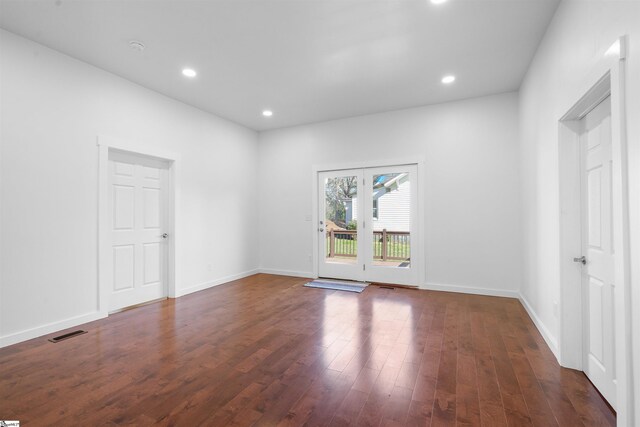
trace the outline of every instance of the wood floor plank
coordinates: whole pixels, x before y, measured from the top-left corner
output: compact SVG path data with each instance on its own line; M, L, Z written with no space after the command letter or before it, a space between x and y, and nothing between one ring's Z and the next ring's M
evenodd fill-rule
M463 426L473 426L481 424L480 407L478 393L476 366L474 356L463 354L458 356L457 365L456 403L456 424Z
M500 388L500 392L508 425L533 425L522 391L510 360L500 331L500 327L495 315L487 316L488 320L486 324L491 348L491 353L496 374Z
M356 423L358 416L368 397L368 393L363 392L352 388L347 395L332 419L330 425L333 426L349 426Z
M478 308L470 313L470 318L476 366L478 394L479 400L481 424L499 427L507 425L505 414L494 364L491 355L490 346L484 322L484 317Z
M32 426L67 425L231 425L236 426L365 425L369 426L532 425L552 426L615 425L615 414L582 373L562 368L520 303L514 299L413 290L370 287L360 294L302 287L308 279L259 274L207 290L126 311L81 326L89 333L55 344L48 342L48 336L0 349L0 416Z
M432 421L432 426L442 426L455 424L456 414L456 394L457 360L458 356L457 337L458 307L456 302L451 302L447 304L444 325L444 329L442 341L442 349L438 371Z
M411 401L407 417L406 425L412 427L424 426L428 426L431 424L433 405L433 399L428 402L421 402L413 400Z
M473 341L469 310L459 310L458 327L458 347L456 387L456 424L460 426L475 426L481 424L480 406L479 402L477 378L478 377L475 356L475 350Z
M384 408L390 398L390 393L382 393L375 391L370 393L368 398L360 412L355 425L362 426L378 426L380 423L384 414Z
M407 419L411 401L412 390L397 386L395 386L391 393L388 400L383 408L381 420L381 425L404 425Z

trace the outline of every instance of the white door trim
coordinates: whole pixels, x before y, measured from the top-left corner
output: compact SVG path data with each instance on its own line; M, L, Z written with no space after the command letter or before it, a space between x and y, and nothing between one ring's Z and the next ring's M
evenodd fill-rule
M108 316L109 287L112 280L111 253L111 240L109 235L108 212L109 207L108 200L109 183L108 170L109 151L116 150L160 159L169 162L167 224L167 228L170 238L167 244L167 293L170 298L176 298L176 284L180 276L178 256L179 252L179 231L177 227L179 216L178 206L180 169L180 155L131 141L120 140L104 136L98 136L97 143L99 153L98 170L98 295L97 308L102 316Z
M559 182L560 210L559 214L560 228L560 277L561 283L559 307L559 361L562 366L582 370L582 357L583 347L581 268L571 260L581 254L581 231L579 130L577 121L609 93L611 97L612 166L613 180L613 212L615 251L615 330L617 393L617 422L619 426L636 425L633 403L631 328L631 305L629 243L629 206L625 102L625 76L626 38L621 36L583 79L579 80L581 84L565 114L559 119Z
M418 285L422 288L426 283L426 254L425 250L426 210L426 199L425 158L411 157L409 158L403 158L384 160L376 160L342 163L321 164L312 166L311 181L311 206L312 210L311 217L311 224L309 232L311 232L313 237L313 249L312 253L313 271L313 277L318 277L319 269L319 246L318 238L319 212L318 199L319 195L318 176L319 172L333 171L349 169L362 169L378 167L384 167L400 165L416 165L417 169L417 181L419 185L417 206L418 210L417 229L417 233L418 237L416 258L420 260L418 272Z

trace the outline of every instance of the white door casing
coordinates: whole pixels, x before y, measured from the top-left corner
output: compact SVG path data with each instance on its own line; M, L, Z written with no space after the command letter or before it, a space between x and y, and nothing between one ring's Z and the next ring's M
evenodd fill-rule
M586 259L583 269L583 313L584 319L583 340L583 369L589 378L614 408L616 407L615 334L615 292L614 250L612 204L612 156L611 133L611 109L610 98L607 98L581 120L582 132L580 139L581 152L582 212L582 230L583 254Z
M111 242L111 258L112 278L110 286L108 311L112 312L130 306L162 298L167 296L167 241L170 236L166 235L167 209L168 163L158 159L110 150L108 166L109 183L108 200L108 219Z
M633 373L636 369L637 361L632 352L632 314L634 310L632 301L631 270L635 264L630 255L631 218L629 194L630 187L628 163L631 159L627 137L628 122L625 96L629 93L626 82L627 36L621 36L614 41L609 49L600 56L596 55L589 68L576 75L568 95L562 98L564 115L559 118L558 137L560 184L560 270L559 331L556 342L553 336L545 333L545 338L556 354L561 365L572 369L585 370L586 327L585 320L585 267L572 260L586 254L582 245L584 240L583 211L581 144L584 128L583 117L609 95L611 108L611 171L614 280L614 336L613 341L616 384L615 408L617 415L617 426L638 426L637 418L639 405L635 405Z

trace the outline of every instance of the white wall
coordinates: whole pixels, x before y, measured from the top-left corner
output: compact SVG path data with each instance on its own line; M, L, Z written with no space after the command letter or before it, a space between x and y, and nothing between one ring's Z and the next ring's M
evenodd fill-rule
M558 121L576 99L572 99L581 88L577 87L593 65L597 63L612 43L621 35L628 35L629 53L626 61L627 93L628 140L630 152L630 190L632 233L632 280L634 312L633 330L636 362L635 385L636 408L640 408L640 346L640 261L640 166L640 1L589 1L581 0L562 2L529 69L520 91L520 112L523 179L524 262L524 279L522 293L553 340L558 337L558 322L553 305L559 298L560 281L559 262L559 232Z
M103 135L152 146L181 155L180 224L182 249L176 287L179 294L195 290L221 280L254 271L258 266L256 197L257 167L257 133L145 89L120 78L2 30L0 36L1 144L1 187L0 344L4 345L87 320L94 316L97 306L97 194L98 160L97 135Z
M518 152L518 119L517 94L510 93L462 101L264 132L259 136L260 192L260 262L263 269L312 275L313 234L316 226L304 219L312 214L312 169L314 165L342 164L369 161L384 163L392 159L425 158L426 188L420 190L426 201L425 217L426 221L426 282L430 285L446 285L451 289L459 287L469 291L483 289L511 295L519 289L521 277L521 248Z

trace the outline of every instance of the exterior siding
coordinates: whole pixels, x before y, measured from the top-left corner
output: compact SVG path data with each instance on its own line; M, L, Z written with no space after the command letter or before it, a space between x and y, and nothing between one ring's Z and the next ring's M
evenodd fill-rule
M398 189L385 194L378 199L378 219L373 219L373 228L376 232L385 229L388 231L397 231L410 232L410 199L411 195L410 186L410 181L406 181L400 185ZM352 220L357 220L358 202L358 198L353 198L346 208L347 212L347 223Z
M406 232L410 231L410 199L411 195L410 186L410 181L406 181L400 185L398 191L392 191L381 196L378 200L378 219L373 219L373 230L380 231L384 229L388 231L402 231Z

